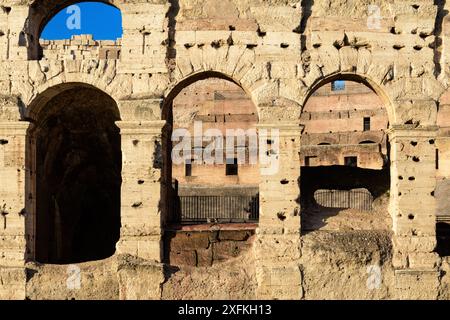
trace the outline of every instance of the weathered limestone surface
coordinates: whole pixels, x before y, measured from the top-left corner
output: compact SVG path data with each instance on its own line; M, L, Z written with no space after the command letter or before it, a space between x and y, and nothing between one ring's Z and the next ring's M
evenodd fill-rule
M440 160L444 164L449 162L448 141L450 133L438 125L441 95L450 87L449 2L426 0L329 1L251 0L179 0L106 0L122 10L124 35L116 42L93 41L88 35L69 40L39 43L39 31L54 12L76 2L72 0L0 0L0 213L0 299L79 298L144 299L189 298L244 298L281 299L338 298L449 299L448 259L435 254L437 205L436 196L436 146L443 150ZM258 110L259 129L280 129L280 170L275 175L263 176L260 182L260 221L248 259L239 258L211 268L169 272L162 263L166 203L163 196L170 182L161 159L167 125L162 112L178 92L193 81L219 75L240 85L251 98ZM90 283L75 294L64 289L64 267L34 264L34 191L27 132L38 111L60 92L84 86L98 89L110 95L119 106L122 150L121 237L114 257L81 268ZM347 252L340 236L302 236L299 197L300 161L298 153L302 144L302 109L311 94L323 84L339 77L368 84L381 97L389 119L391 182L389 211L393 222L392 234L370 234L370 248ZM367 291L367 266L380 263L384 281L380 291ZM347 241L357 245L360 234ZM449 172L441 171L440 178L450 178ZM323 272L317 272L315 266L324 266ZM333 282L344 283L351 279L346 287ZM236 289L237 295L224 293Z

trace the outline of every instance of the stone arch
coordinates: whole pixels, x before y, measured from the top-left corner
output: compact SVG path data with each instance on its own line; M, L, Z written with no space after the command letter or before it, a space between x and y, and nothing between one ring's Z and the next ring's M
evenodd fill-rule
M26 162L27 171L26 176L27 211L26 224L28 259L46 263L72 263L103 259L113 255L120 235L120 204L121 172L121 137L115 122L121 120L119 109L114 99L102 90L85 83L65 83L48 88L37 95L29 105L26 112L26 119L32 123L27 133Z
M216 78L221 79L232 82L238 86L250 97L258 112L258 118L259 116L259 109L254 97L252 93L237 80L231 76L219 71L201 71L199 72L195 72L184 77L171 86L166 90L164 101L162 109L162 119L167 120L167 112L170 110L172 101L183 89L196 82L210 78Z
M37 105L45 105L45 100L47 101L59 93L65 90L76 87L88 87L98 89L111 97L119 105L120 95L115 84L119 82L114 81L115 78L111 80L106 79L106 77L101 77L97 76L97 73L87 73L80 71L81 72L69 73L64 69L62 74L57 77L48 80L35 85L31 93L25 92L21 93L24 105L27 107L22 117L28 118L33 116L34 110Z
M175 125L176 115L174 115L174 102L179 95L187 88L199 82L200 82L199 87L203 85L201 82L207 80L222 80L231 84L232 84L235 91L239 88L241 92L238 96L245 95L246 99L243 99L248 106L249 102L252 106L252 112L244 115L244 116L249 118L237 120L233 117L233 111L231 111L231 115L232 116L226 120L217 120L220 116L224 119L230 115L223 114L217 109L213 108L211 114L206 115L200 112L199 117L200 121L205 122L205 128L210 126L215 129L222 130L228 125L226 123L232 123L232 125L242 122L249 121L249 123L256 124L259 118L258 109L252 98L252 96L238 81L224 73L216 71L212 71L195 73L181 80L166 91L164 101L162 107L162 111L161 118L166 121L166 125L163 130L162 155L163 153L162 185L163 193L162 198L168 201L163 200L165 213L162 214L163 218L163 226L173 222L177 219L173 219L172 210L170 202L174 202L171 199L177 198L177 192L182 189L177 187L184 185L185 189L191 187L195 190L193 197L199 186L206 183L204 178L202 179L196 179L195 186L191 185L189 179L184 177L184 173L180 173L180 163L173 166L172 162L171 153L173 147L171 139L173 129L178 126ZM231 182L232 179L228 179L221 177L218 179L223 182L226 187L230 187L233 183L240 185L243 180L239 172L239 178L235 182ZM218 167L215 162L212 166L213 168L213 175L218 173L217 169L222 170L221 165L223 165L223 175L225 175L225 164L221 164ZM184 124L187 124L186 128L192 129L193 119L192 117ZM214 102L223 103L218 100L228 100L222 96L221 98L213 98ZM258 183L253 181L253 189L258 189ZM223 192L215 192L217 197L223 196ZM218 186L210 182L211 186L211 189L218 188ZM211 115L216 118L216 121L207 119ZM229 128L235 129L242 128L233 126ZM215 86L208 81L207 86L211 85ZM220 123L216 128L215 122ZM199 98L202 93L200 88ZM176 179L175 188L173 183ZM238 191L234 190L231 190L232 193ZM223 137L225 137L225 132L223 131ZM229 106L225 105L222 107L225 108ZM198 106L202 107L201 102ZM246 126L243 131L248 129ZM188 93L188 101L189 101L189 91ZM238 97L242 101L242 97ZM244 171L245 169L238 169ZM232 119L229 122L228 119ZM188 106L190 102L187 103ZM203 170L203 168L198 169Z
M62 92L72 89L77 88L88 88L98 90L109 96L117 103L117 99L113 98L113 92L111 92L105 84L104 88L100 83L94 83L97 81L77 82L70 82L60 81L56 83L51 81L46 82L41 86L37 87L33 96L29 100L26 104L27 106L24 116L27 119L34 119L41 110L49 101ZM91 79L92 80L96 79L93 76Z
M335 73L315 79L312 83L308 88L305 94L301 104L302 110L308 100L315 91L324 85L337 80L342 80L356 82L360 83L366 86L374 92L382 101L385 107L387 112L390 126L397 123L396 108L394 103L390 97L387 89L379 85L373 80L369 77L365 75L352 72L344 72L342 73Z
M388 128L388 115L391 111L391 120L395 112L388 96L381 87L374 85L370 78L354 73L334 73L314 80L305 93L302 104L302 112L301 123L305 125L305 130L308 134L303 134L300 150L300 157L305 164L302 168L300 183L302 211L302 227L306 231L314 230L315 226L312 222L317 215L325 214L326 209L317 211L314 193L317 189L346 190L364 188L375 191L377 203L383 203L378 209L384 213L381 226L387 231L390 227L387 221L390 184L390 173L389 162L386 156L389 152L385 133ZM343 80L347 82L343 90L338 90L329 85L334 81ZM317 148L317 143L333 141L332 147ZM374 227L367 221L362 221L360 228L369 230ZM377 144L366 146L359 145L359 141L372 140ZM365 120L369 116L373 124L367 128Z
M51 19L55 15L61 10L69 6L77 3L91 1L89 0L35 0L30 3L28 16L20 36L20 45L28 47L28 60L39 60L41 55L41 48L39 42L39 38L42 31L45 26ZM93 0L93 1L111 5L119 9L120 9L119 5L124 2L120 0Z

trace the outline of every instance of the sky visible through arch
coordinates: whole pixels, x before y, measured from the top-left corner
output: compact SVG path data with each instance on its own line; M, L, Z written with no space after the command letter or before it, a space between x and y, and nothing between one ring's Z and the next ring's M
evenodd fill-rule
M95 40L115 40L122 37L122 19L120 10L112 6L98 2L82 2L68 7L64 8L52 18L44 28L40 38L47 40L53 40L70 39L73 35L88 34L92 34Z

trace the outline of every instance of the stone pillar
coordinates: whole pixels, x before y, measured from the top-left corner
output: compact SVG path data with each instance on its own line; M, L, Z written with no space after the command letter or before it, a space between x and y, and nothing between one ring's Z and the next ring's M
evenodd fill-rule
M272 158L278 160L279 167L273 174L263 175L266 166L261 163L260 200L260 219L254 248L255 252L258 286L257 299L300 299L303 295L301 283L301 274L299 262L300 254L300 234L301 230L300 219L299 189L300 163L299 155L300 149L300 138L303 127L295 123L281 124L258 124L259 137L266 129L269 134L266 140L272 140ZM276 130L279 130L279 147L276 151Z
M435 144L438 128L433 126L416 128L404 124L404 126L394 126L389 132L391 147L391 194L390 211L393 221L394 236L393 241L393 262L395 270L396 290L398 298L407 299L436 299L438 292L438 256L433 251L436 245L435 217L436 207L436 201L434 195L436 184L436 148Z
M161 204L160 206L162 164L161 159L162 137L162 131L165 121L120 121L116 123L121 132L122 142L122 184L121 207L121 237L117 247L119 254L128 254L148 260L160 262L162 258Z
M25 260L26 241L25 236L25 175L26 133L29 125L27 122L11 121L0 122L0 299L25 299L25 288L26 280L24 264Z

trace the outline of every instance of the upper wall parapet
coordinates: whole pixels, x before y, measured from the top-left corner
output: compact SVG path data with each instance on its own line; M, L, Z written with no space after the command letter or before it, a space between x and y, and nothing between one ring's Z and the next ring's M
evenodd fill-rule
M448 82L447 70L446 31L441 34L443 45L439 43L436 32L439 20L448 5L442 5L443 1L423 0L354 0L220 0L100 0L117 7L122 13L123 38L119 43L100 42L49 42L39 43L40 30L57 11L79 1L73 0L0 0L0 31L0 88L8 94L32 97L44 81L56 84L75 79L71 74L80 73L79 79L92 79L104 77L101 68L92 70L90 60L114 59L114 63L108 64L113 69L105 82L109 85L113 74L118 76L113 83L120 88L120 97L139 98L145 97L158 98L166 97L177 84L203 73L212 72L234 80L247 92L262 115L259 119L297 121L302 107L318 85L339 75L345 75L347 81L357 78L370 86L380 97L388 112L390 124L402 124L412 121L427 125L435 123L436 101ZM38 81L28 81L28 77L34 77L36 63L30 63L31 69L17 62L40 60L42 56L46 58L44 69L47 76ZM77 64L60 64L61 60L77 60ZM80 64L80 70L66 67ZM414 104L409 101L421 101Z
M117 39L116 41L110 40L103 40L99 41L93 39L92 35L75 35L71 39L61 40L42 40L40 41L43 52L43 57L47 59L58 60L72 60L95 59L120 59L121 39Z
M274 0L265 1L259 0L225 0L221 1L213 0L197 1L185 0L181 0L177 11L177 30L181 31L192 30L225 30L248 31L271 32L291 32L300 26L301 14L301 10L300 1Z

